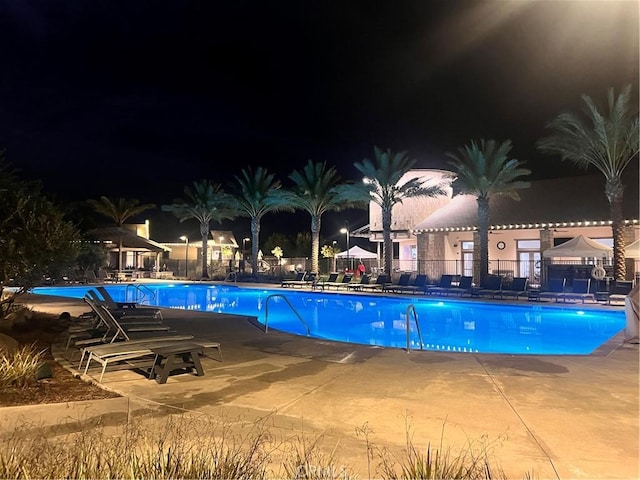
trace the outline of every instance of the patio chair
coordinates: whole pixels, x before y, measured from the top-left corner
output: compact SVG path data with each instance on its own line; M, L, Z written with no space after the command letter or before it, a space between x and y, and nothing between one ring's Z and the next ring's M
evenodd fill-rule
M316 282L316 272L308 272L298 272L293 280L283 280L281 283L281 287L293 287L291 288L298 287L313 286Z
M77 340L74 345L81 349L81 356L80 365L90 348L100 345L110 344L139 339L148 339L157 336L160 338L172 338L168 335L174 335L170 331L170 327L160 324L143 323L131 324L125 324L118 321L110 312L107 308L102 305L92 304L92 300L87 298L84 300L91 305L104 323L108 327L105 334L101 336L91 337Z
M397 283L388 283L382 287L382 291L385 292L399 293L400 289L409 285L411 277L411 273L402 273L398 279Z
M119 307L117 303L113 301L112 297L108 296L107 298L100 296L95 290L91 289L86 292L86 297L91 299L96 304L102 305L108 309L112 314L115 317L122 320L141 320L145 319L150 320L162 321L162 314L160 308L144 307L137 308L127 307Z
M585 300L589 299L595 303L595 297L594 293L590 292L591 286L591 281L590 277L585 279L574 279L572 283L572 287L570 292L565 292L558 296L564 300L562 301L571 300L580 300L585 304Z
M546 290L541 290L538 295L540 299L546 298L551 299L555 299L556 303L561 298L564 292L566 283L566 278L550 278Z
M607 303L609 304L620 302L624 303L627 296L633 288L633 281L627 281L615 280L615 281L607 298Z
M506 297L517 299L521 296L527 295L528 289L528 284L529 280L528 277L515 277L510 285L506 288L501 289L498 293L494 294L493 298L499 295L501 300Z
M362 282L353 286L357 286L359 291L367 291L374 292L378 291L382 292L384 286L390 283L390 277L386 274L380 274L374 283L369 282L364 284Z
M349 285L353 277L353 274L349 273L345 273L340 281L329 282L325 282L324 285L325 288L329 288L334 287L337 291L337 289L342 288L348 289L348 285Z
M501 294L502 288L503 277L498 275L489 275L485 286L476 292L478 296L489 296L495 298L496 295Z
M84 276L85 282L83 283L89 283L94 284L98 283L98 279L96 275L94 270L90 269L86 269L84 272Z
M154 350L162 347L171 347L177 349L182 345L187 350L191 350L194 344L202 350L206 348L213 348L217 350L222 362L222 355L220 343L203 339L185 338L173 337L175 338L157 338L153 339L149 338L136 341L126 341L113 344L91 347L88 351L88 355L83 374L87 374L92 361L99 363L102 367L100 376L97 382L101 382L107 367L114 363L127 362L126 369L137 369L141 367L149 366L153 368L149 363L151 357L155 356ZM147 364L138 364L132 363L132 360L142 360L149 356ZM154 372L152 370L149 374L150 379Z
M405 286L399 285L396 289L396 293L408 293L412 294L423 293L425 292L428 280L428 276L425 274L417 274L414 279L410 284Z
M371 274L363 274L361 278L360 282L353 282L348 284L347 287L348 290L361 291L368 286L371 285L371 278L372 278Z
M446 295L458 295L462 296L466 294L472 295L473 289L473 276L461 276L457 286L453 286L445 290Z
M100 295L105 306L113 312L123 313L123 316L133 316L144 317L148 316L161 319L162 321L162 313L161 309L155 307L143 306L135 302L116 302L113 298L108 290L103 286L97 286L95 289Z
M84 334L80 332L70 335L75 341L74 345L80 348L88 345L92 345L100 343L110 343L119 340L124 340L131 339L128 334L142 332L166 332L171 331L169 327L157 321L133 321L127 322L121 321L115 318L109 309L88 297L84 297L84 301L88 304L100 319L105 328L103 335L97 334L91 330ZM71 338L67 343L67 349L71 342Z
M337 281L339 277L340 273L338 272L332 272L326 280L321 280L317 282L317 286L318 286L323 289L326 284L331 284Z
M446 294L449 289L452 288L452 284L454 275L447 274L443 274L440 278L438 285L430 285L426 287L426 294Z

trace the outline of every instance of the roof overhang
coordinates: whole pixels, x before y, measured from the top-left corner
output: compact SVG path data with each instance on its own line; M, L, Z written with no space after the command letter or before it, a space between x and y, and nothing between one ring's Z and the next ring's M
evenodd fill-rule
M595 221L579 221L530 223L512 224L490 225L488 230L517 230L538 229L582 227L612 226L612 221ZM446 227L419 229L414 230L414 234L429 233L472 231L478 230L476 226L457 226L455 227ZM625 225L639 225L639 219L624 220Z
M105 227L91 230L87 232L87 236L100 241L113 243L115 248L122 246L122 250L137 251L166 252L171 251L171 248L160 244L149 239L142 237L131 231L121 227Z

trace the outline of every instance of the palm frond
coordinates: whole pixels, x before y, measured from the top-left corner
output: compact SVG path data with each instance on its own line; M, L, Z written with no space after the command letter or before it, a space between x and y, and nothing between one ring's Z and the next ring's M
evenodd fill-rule
M637 111L633 113L630 106L631 86L627 85L616 97L614 88L608 89L606 115L601 113L593 100L587 95L581 96L585 105L582 116L569 112L561 113L546 125L554 133L537 141L537 148L544 153L559 155L562 161L570 161L582 168L595 167L608 179L619 178L631 159L638 155L639 148L638 123Z
M117 226L121 226L130 218L150 209L155 208L155 204L140 204L137 199L126 199L121 197L116 199L112 199L102 195L99 200L90 199L87 202L95 211L113 220Z

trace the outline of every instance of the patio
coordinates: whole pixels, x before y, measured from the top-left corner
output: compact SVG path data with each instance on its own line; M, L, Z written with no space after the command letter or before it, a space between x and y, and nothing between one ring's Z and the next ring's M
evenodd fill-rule
M437 446L443 434L445 446L461 447L484 438L491 446L491 453L510 478L524 478L525 473L534 471L534 478L637 478L640 473L638 462L638 345L623 344L620 334L590 356L521 356L415 352L322 341L270 331L267 335L238 317L169 309L164 312L164 320L178 330L220 340L225 352L224 362L203 358L204 376L181 375L171 377L161 386L132 371L107 371L102 384L127 398L77 405L20 407L0 409L0 419L5 430L23 415L35 422L35 417L53 425L75 415L92 418L156 417L171 414L204 414L233 419L239 430L248 422L267 418L273 434L289 437L293 435L322 436L321 444L329 452L337 447L338 463L351 466L362 478L367 478L367 442L401 454L409 430L418 447ZM35 308L56 313L67 311L76 314L87 309L80 301L32 295L27 302ZM370 432L368 439L356 433L365 426ZM57 351L61 364L66 362L62 351Z

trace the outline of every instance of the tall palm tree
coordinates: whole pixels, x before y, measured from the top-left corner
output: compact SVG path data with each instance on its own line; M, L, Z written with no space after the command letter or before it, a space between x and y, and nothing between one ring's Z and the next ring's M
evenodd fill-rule
M482 138L479 143L473 141L468 145L458 148L458 154L446 153L452 159L449 163L454 167L458 175L454 183L460 192L476 196L478 211L478 229L480 248L480 255L479 264L481 285L485 285L488 274L488 236L490 216L489 201L493 197L506 195L515 200L519 200L518 190L529 187L531 183L517 179L523 176L529 175L531 171L520 166L525 163L515 159L509 159L508 155L512 147L510 139L499 144L493 139L486 141Z
M625 254L624 221L622 210L624 186L622 182L622 173L629 164L632 158L637 158L639 150L639 127L637 110L632 112L630 106L631 86L627 85L616 98L613 87L608 90L607 99L608 111L602 115L590 97L584 94L582 98L586 106L583 117L570 112L562 113L546 125L556 132L538 141L537 146L541 152L560 155L562 161L568 160L583 168L596 167L605 177L605 194L609 202L614 244L614 278L624 280L626 275Z
M237 214L232 205L232 197L224 192L220 184L211 183L209 179L193 182L192 187L186 186L184 190L185 199L176 199L173 204L162 205L161 210L174 214L181 222L193 219L199 221L202 244L202 278L209 278L207 263L208 239L211 221L216 220L220 222L225 219L233 219Z
M445 193L441 185L425 185L429 181L418 178L412 178L400 184L402 178L415 165L415 160L409 158L406 151L395 153L389 149L385 151L374 146L374 160L366 159L353 165L363 176L366 181L347 186L343 193L353 200L359 199L367 204L371 201L380 206L382 215L383 241L383 262L384 273L390 275L392 270L393 250L391 236L392 212L394 205L403 203L404 199L408 198L437 196Z
M140 204L139 200L135 199L126 199L121 197L116 199L111 199L105 196L101 196L99 200L90 199L86 202L98 213L113 220L117 227L122 228L126 220L147 210L155 208L156 204ZM118 248L118 271L122 271L122 237L120 237Z
M280 181L276 179L274 174L270 173L264 167L258 167L254 170L251 166L242 170L240 176L235 176L238 191L235 196L237 202L236 206L240 216L249 216L251 223L251 266L254 277L258 271L258 261L259 239L261 219L269 212L288 211L294 211L290 204L290 197L282 190Z
M319 272L319 240L322 215L329 211L339 211L350 206L340 193L344 186L340 181L340 177L335 167L327 167L326 162L314 162L310 159L302 170L296 170L289 175L289 179L293 182L294 186L288 198L292 205L296 208L304 210L311 215L311 251L312 271Z

